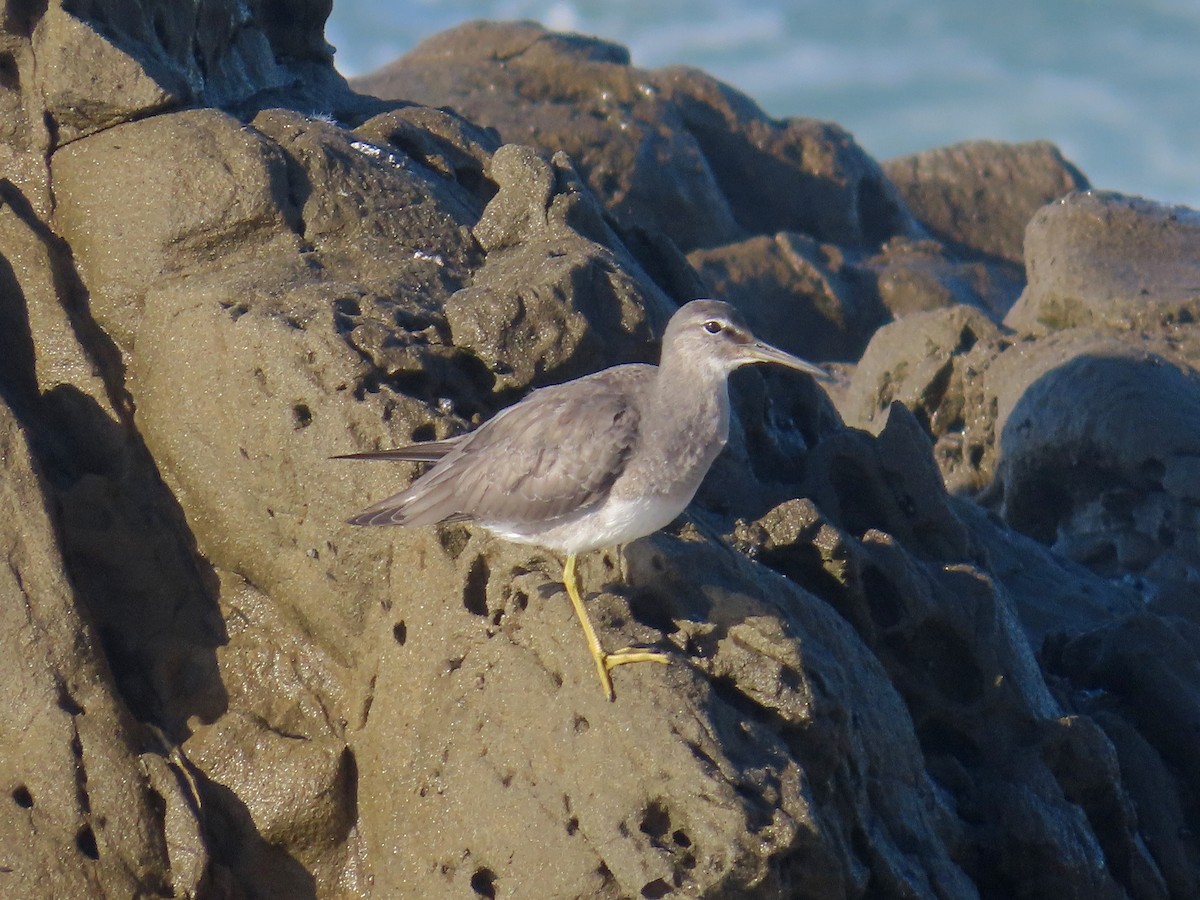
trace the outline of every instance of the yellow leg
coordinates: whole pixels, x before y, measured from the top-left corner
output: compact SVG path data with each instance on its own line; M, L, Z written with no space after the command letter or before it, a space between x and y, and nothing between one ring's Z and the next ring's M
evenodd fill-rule
M569 554L564 565L563 582L584 632L588 647L595 663L602 687L608 700L614 700L615 696L610 673L611 669L618 665L641 662L669 663L669 658L665 654L628 647L608 654L603 650L584 607L579 591L575 568L576 555Z

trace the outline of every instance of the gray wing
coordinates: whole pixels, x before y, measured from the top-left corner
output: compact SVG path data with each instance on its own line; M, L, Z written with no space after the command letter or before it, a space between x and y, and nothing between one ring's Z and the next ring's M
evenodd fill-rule
M426 462L437 462L450 453L466 436L460 435L447 439L430 441L384 450L337 455L330 458L334 459L379 460Z
M645 381L651 366L622 366L556 386L541 389L494 417L472 433L453 440L454 446L407 490L378 503L348 521L360 525L421 525L468 519L512 525L545 523L587 508L602 500L623 469L639 432L637 390Z

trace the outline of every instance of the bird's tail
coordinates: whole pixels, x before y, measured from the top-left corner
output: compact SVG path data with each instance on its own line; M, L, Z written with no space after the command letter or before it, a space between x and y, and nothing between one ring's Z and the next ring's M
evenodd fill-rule
M444 440L432 441L390 449L331 456L332 459L379 460L425 462L437 462L454 449L459 438L452 438Z

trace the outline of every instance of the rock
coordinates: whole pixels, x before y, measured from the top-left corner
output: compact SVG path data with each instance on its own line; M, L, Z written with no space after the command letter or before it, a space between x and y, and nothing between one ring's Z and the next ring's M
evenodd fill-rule
M445 303L446 316L454 345L471 350L496 378L495 388L507 391L563 381L602 368L608 352L628 361L650 357L651 323L662 329L674 306L655 287L604 222L596 201L583 187L565 155L557 154L549 165L528 148L511 145L500 148L492 158L490 173L500 188L476 225L473 234L487 253L487 261L476 274L472 285L457 292Z
M235 241L247 260L260 250L265 258L289 250L295 255L300 245L293 227L299 212L290 205L285 161L278 149L228 115L213 109L199 109L153 117L111 128L57 150L52 159L52 173L57 186L56 229L74 249L96 321L128 353L149 286L201 259L211 260L225 241ZM114 195L124 198L119 207L111 202ZM179 197L193 198L194 203L180 204Z
M937 242L891 241L872 265L878 271L883 302L897 315L962 303L979 306L1002 319L1024 289L1023 250L1026 225L1039 208L1071 192L1090 188L1087 179L1048 142L1014 144L991 141L972 141L886 161L882 168L916 219Z
M721 243L743 234L695 138L682 128L678 111L664 99L649 73L629 67L628 52L616 45L579 36L553 34L532 23L499 24L474 21L430 38L383 70L355 81L354 88L381 97L451 108L472 121L496 129L504 141L568 152L595 192L620 219L667 235L682 248Z
M33 50L38 57L41 88L52 130L57 140L64 143L126 121L185 105L193 95L185 73L159 59L137 59L137 50L126 51L96 30L94 25L67 12L57 5L49 5L33 33Z
M946 484L951 490L980 489L991 483L995 463L994 444L995 410L984 389L981 375L1009 342L1002 331L980 310L964 305L910 315L877 331L854 370L849 388L838 404L847 424L874 430L895 401L901 402L917 416L934 442L934 453Z
M1091 191L1071 194L1043 208L1030 220L1026 233L1025 254L1029 285L1006 319L1009 327L1038 334L1075 326L1092 325L1121 331L1191 325L1200 314L1200 293L1196 288L1200 274L1200 213L1185 207L1171 207L1140 198Z
M740 225L754 233L802 231L821 241L871 249L894 235L914 233L912 217L879 167L854 141L850 134L835 124L801 117L777 121L767 118L748 97L700 71L682 66L665 69L656 83L666 99L678 107L685 126L699 144ZM745 178L752 171L764 173L762 178Z
M937 793L925 786L901 705L844 622L812 597L776 577L770 585L743 580L752 563L702 540L662 536L627 547L622 568L626 589L610 584L612 559L585 568L585 591L604 590L592 603L602 635L622 623L641 640L653 640L657 630L639 621L678 622L669 643L692 664L625 672L619 703L609 705L596 689L569 607L525 549L474 539L461 551L424 550L426 584L458 584L462 600L450 606L413 581L396 596L395 613L409 624L381 658L374 702L360 742L359 769L398 789L360 793L372 856L396 861L376 876L376 889L394 893L421 876L429 896L454 896L492 882L516 893L649 895L677 890L698 895L751 890L776 897L802 891L825 897L861 889L869 870L892 890L927 892L934 883L972 892L936 838L910 851L902 833L872 829L869 851L848 853L851 833L877 788L912 827L929 836L948 823ZM858 725L841 715L842 697L852 697ZM411 736L400 747L390 738L399 728ZM627 730L637 739L616 744L612 737ZM798 752L807 758L806 773L794 761ZM809 682L819 669L821 688Z
M503 24L471 22L429 39L391 65L353 82L356 88L382 97L450 107L471 120L495 128L505 140L569 153L593 191L622 224L663 233L685 251L728 243L751 235L801 229L822 240L854 245L875 243L908 228L903 206L877 165L837 125L801 119L779 122L769 119L746 97L697 70L675 68L652 72L631 67L625 49L597 39L551 33L532 23ZM754 170L770 172L764 180L745 177Z
M1200 564L1200 549L1193 527L1198 509L1180 475L1180 462L1200 454L1200 380L1191 368L1150 352L1151 342L1091 337L1086 331L1060 333L993 365L998 401L997 427L1000 453L997 478L1003 489L1001 513L1012 526L1111 576L1124 572L1144 572L1153 565L1175 568L1172 558L1186 567ZM1174 477L1165 481L1168 464Z
M932 235L963 256L1007 262L1018 269L1023 263L1026 225L1040 208L1070 193L1089 190L1087 178L1050 143L1041 141L1016 144L993 141L971 141L889 160L882 167L913 214Z
M960 305L976 306L998 320L1004 316L1019 296L1024 286L1024 273L1017 267L983 260L959 259L947 252L946 247L934 241L897 237L887 242L880 251L860 264L861 272L872 274L879 299L893 317L898 318L916 313Z
M0 456L4 461L4 476L0 481L0 507L5 564L0 582L0 632L5 636L0 665L6 687L0 725L0 775L4 788L0 832L6 847L3 877L4 890L13 896L114 897L144 893L193 895L202 882L207 849L194 831L181 833L174 827L188 802L178 781L153 777L150 773L161 763L141 749L145 738L123 703L105 659L105 651L69 583L48 509L47 487L35 471L27 430L7 405L0 405Z
M9 10L1 37L19 83L0 82L0 222L0 515L6 715L0 718L0 831L8 848L0 892L33 897L234 897L435 896L1191 896L1197 883L1194 767L1187 744L1195 694L1196 452L1190 422L1200 341L1186 320L1147 317L1135 336L1110 326L1100 305L1092 323L1049 335L996 325L1015 283L983 247L1004 246L1035 177L986 203L991 221L943 244L925 234L878 166L833 124L766 118L749 100L698 71L636 71L622 47L526 25L472 25L433 39L397 68L418 85L461 92L459 112L350 96L331 67L321 31L323 2L268 9L217 4L200 20L139 5ZM672 664L618 669L616 703L601 697L553 555L458 524L410 531L350 528L346 515L405 486L417 468L330 460L333 455L461 433L537 385L654 353L666 316L704 277L737 297L765 337L819 358L841 357L835 407L810 377L748 370L733 378L731 439L688 514L663 533L580 560L585 596L607 647L640 640L670 653ZM32 40L71 71L71 82L33 66ZM1157 259L1191 228L1186 217L1163 225Z
M1086 885L1101 896L1120 897L1122 889L1103 863L1108 844L1117 844L1149 873L1157 873L1149 854L1138 847L1135 821L1131 815L1099 839L1090 826L1092 799L1080 804L1063 798L1064 782L1078 777L1078 761L1058 758L1063 741L1075 744L1060 707L1048 690L1014 610L1008 586L1021 587L1001 570L1004 581L994 581L986 572L988 532L964 527L937 484L931 460L915 471L900 462L920 454L924 439L903 407L896 404L884 433L877 440L858 432L817 446L808 472L809 484L825 486L815 500L792 500L739 529L734 538L756 558L812 591L841 613L884 667L905 703L928 770L962 816L954 842L972 863L965 870L982 895L999 885L1019 893L1047 883L1071 894ZM1076 751L1093 766L1097 752L1109 767L1096 781L1110 784L1115 776L1111 748L1092 725L1092 745ZM1032 846L1044 862L1035 877L1021 871L1017 860ZM1000 831L973 823L998 819L1011 825Z
M1083 566L1063 557L1044 545L1007 527L999 516L966 499L950 498L950 508L967 530L973 545L980 548L986 570L1002 587L1033 648L1040 651L1051 641L1081 635L1142 610L1145 600L1132 584L1101 577Z
M771 237L760 236L718 248L694 251L688 258L711 289L710 293L736 305L758 333L783 336L772 340L784 349L809 359L857 359L874 330L887 319L887 313L870 290L869 279L847 261L836 246L820 244L802 234L781 233Z

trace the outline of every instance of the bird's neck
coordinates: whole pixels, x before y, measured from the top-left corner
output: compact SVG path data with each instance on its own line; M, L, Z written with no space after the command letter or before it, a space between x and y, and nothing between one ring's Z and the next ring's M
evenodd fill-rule
M658 422L671 422L672 428L650 429L651 439L661 442L663 446L656 449L671 459L675 471L686 480L700 479L728 440L730 409L726 373L696 364L690 360L665 356L659 368L649 405L649 412Z

